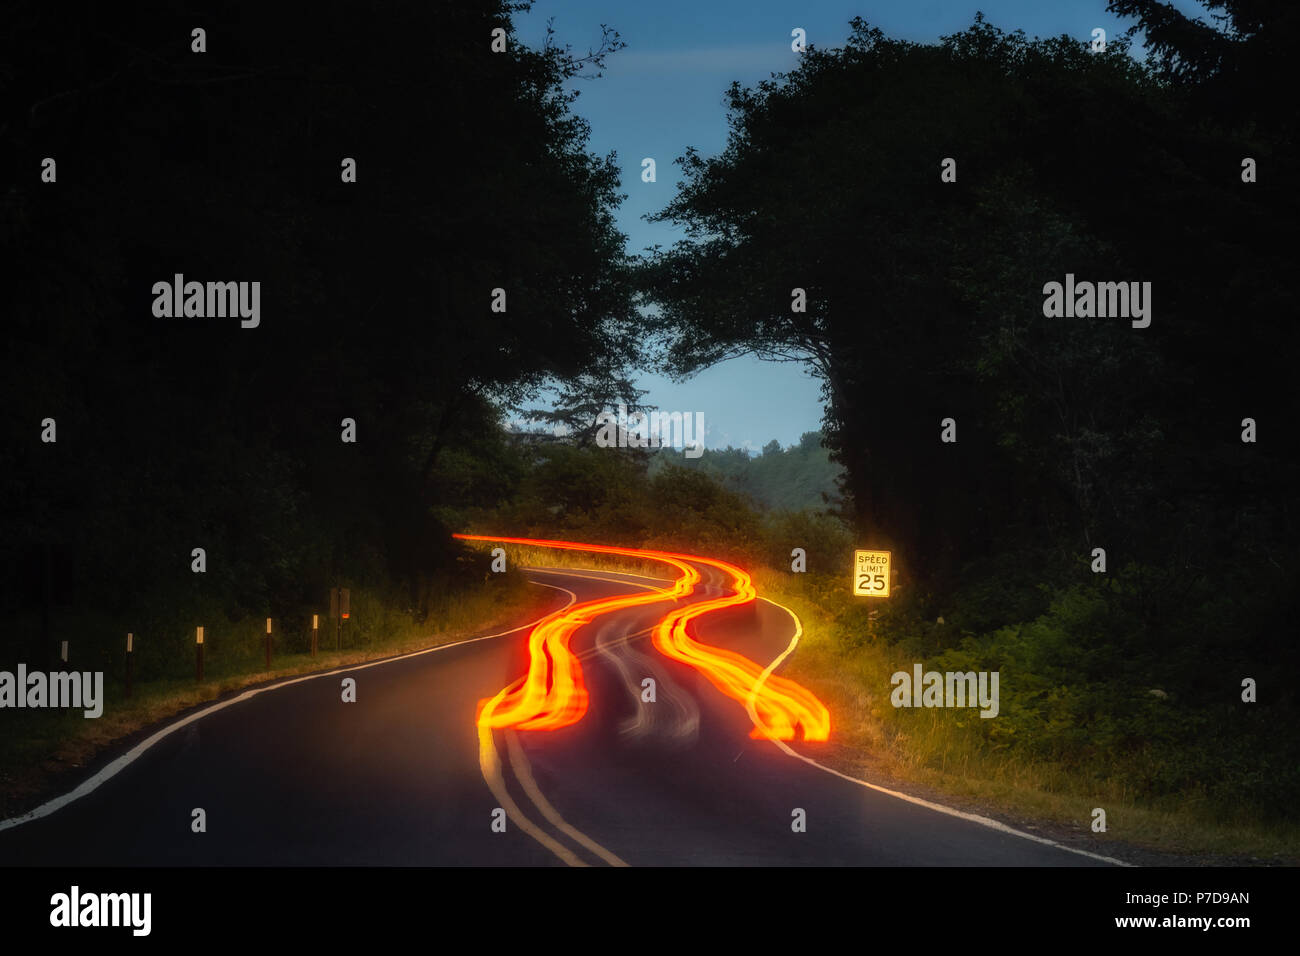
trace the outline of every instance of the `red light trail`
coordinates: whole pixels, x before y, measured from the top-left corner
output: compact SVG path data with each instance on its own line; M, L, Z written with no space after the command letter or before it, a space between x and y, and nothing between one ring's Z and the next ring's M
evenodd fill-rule
M819 741L829 738L830 722L828 709L808 690L792 680L765 673L762 667L739 653L699 643L688 633L688 623L710 612L755 601L756 592L749 574L731 564L697 556L545 539L511 538L456 534L458 539L610 554L665 563L680 572L672 587L641 594L623 595L576 604L537 624L529 635L529 667L526 675L481 703L477 719L479 727L553 730L578 722L587 710L588 696L580 664L568 644L576 630L602 615L621 609L688 597L702 578L692 561L718 569L731 578L734 593L676 608L664 616L651 632L654 645L662 654L698 669L720 692L750 708L756 722L750 736L761 739L792 740L800 729L804 740Z

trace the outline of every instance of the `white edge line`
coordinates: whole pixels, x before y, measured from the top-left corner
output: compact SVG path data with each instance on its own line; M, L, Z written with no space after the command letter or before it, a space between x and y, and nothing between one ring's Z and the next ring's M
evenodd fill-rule
M52 799L23 815L0 821L0 832L49 815L78 799L87 795L128 766L158 742L185 726L202 718L264 692L283 688L299 683L372 667L504 636L533 626L554 612L550 612L536 620L508 630L433 647L380 660L297 677L250 690L190 714L162 728L127 752L108 764L68 793ZM534 582L542 586L553 587L540 582Z
M262 693L307 681L372 667L507 635L534 625L549 615L508 630L422 650L381 660L308 675L253 689L189 715L161 729L109 764L68 793L53 799L21 816L0 821L0 832L49 815L93 791L133 762L154 745L179 729L206 716ZM781 741L771 740L784 753L820 770L850 782L905 801L999 831L1090 858L1125 867L1133 865L1117 859L1079 849L1016 829L991 818L969 813L876 785L825 766L793 750ZM758 598L786 612L795 622L796 632L789 645L764 671L764 677L772 672L797 646L802 630L800 619L791 609L764 596ZM568 569L533 568L533 570L555 573L567 573ZM651 580L663 580L629 572L611 572Z
M1056 841L1019 830L992 818L970 813L877 785L826 766L792 749L782 741L771 740L772 743L788 755L822 771L858 785L919 806L1005 833L1118 866L1129 867L1134 865L1121 860L1066 845ZM769 598L759 596L758 599L778 608L788 614L795 624L795 633L785 650L766 667L755 685L755 690L796 649L803 632L801 620L791 609ZM756 727L758 722L753 709L754 693L745 704ZM657 581L664 580L629 572L610 572ZM530 568L551 573L566 573L566 569Z
M788 755L825 772L850 782L925 808L952 816L1002 832L1097 860L1128 868L1133 865L1124 861L1069 846L1053 840L1022 831L991 818L962 811L877 785L835 770L797 752L781 741L774 739L770 741ZM759 598L788 613L795 623L796 631L787 648L771 663L760 678L760 683L789 655L795 650L803 630L800 619L791 609L767 598ZM752 696L750 706L752 716Z

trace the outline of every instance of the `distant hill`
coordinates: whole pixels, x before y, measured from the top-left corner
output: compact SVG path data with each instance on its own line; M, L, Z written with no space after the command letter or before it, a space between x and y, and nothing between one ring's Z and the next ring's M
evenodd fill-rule
M650 476L657 474L670 464L702 471L718 480L724 487L747 496L760 508L771 511L821 510L839 503L837 481L843 469L830 461L828 452L821 444L821 431L803 433L799 443L783 449L778 441L770 441L758 456L752 456L744 449L705 450L699 458L688 458L680 450L664 449L651 456ZM823 495L830 496L829 506Z

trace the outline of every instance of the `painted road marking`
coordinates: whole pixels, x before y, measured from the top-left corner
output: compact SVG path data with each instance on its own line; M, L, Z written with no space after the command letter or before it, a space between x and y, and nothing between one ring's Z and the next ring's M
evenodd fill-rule
M439 646L380 660L302 676L245 691L237 696L217 703L188 715L164 727L120 757L113 761L68 793L56 797L23 815L0 821L0 832L49 815L78 799L87 795L123 770L161 740L184 727L216 712L265 692L279 689L299 683L381 665L508 635L533 626L556 612L551 612L537 620L508 630ZM541 586L553 586L535 582Z

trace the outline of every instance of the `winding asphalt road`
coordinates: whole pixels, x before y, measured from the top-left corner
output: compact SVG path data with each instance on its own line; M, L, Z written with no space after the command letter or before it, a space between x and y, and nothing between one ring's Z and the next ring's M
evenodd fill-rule
M765 740L750 739L747 713L695 671L657 653L647 631L670 607L666 602L605 615L577 632L573 641L590 693L590 710L579 723L553 732L498 730L480 739L475 707L527 670L526 629L284 684L204 714L151 746L96 789L41 818L0 829L0 865L895 865L1050 866L1108 865L1103 861L883 793L822 769ZM761 601L699 618L698 640L733 649L764 665L788 649L795 623L785 610ZM663 583L633 575L532 568L530 579L555 591L555 608ZM719 572L701 565L704 583L691 600L721 593ZM356 703L341 702L342 678L357 680ZM190 830L194 807L206 811L206 833ZM795 743L790 749L816 761L819 744ZM655 680L655 702L642 702L644 679ZM498 806L506 812L504 833L492 828ZM804 833L791 829L797 809L807 818Z

